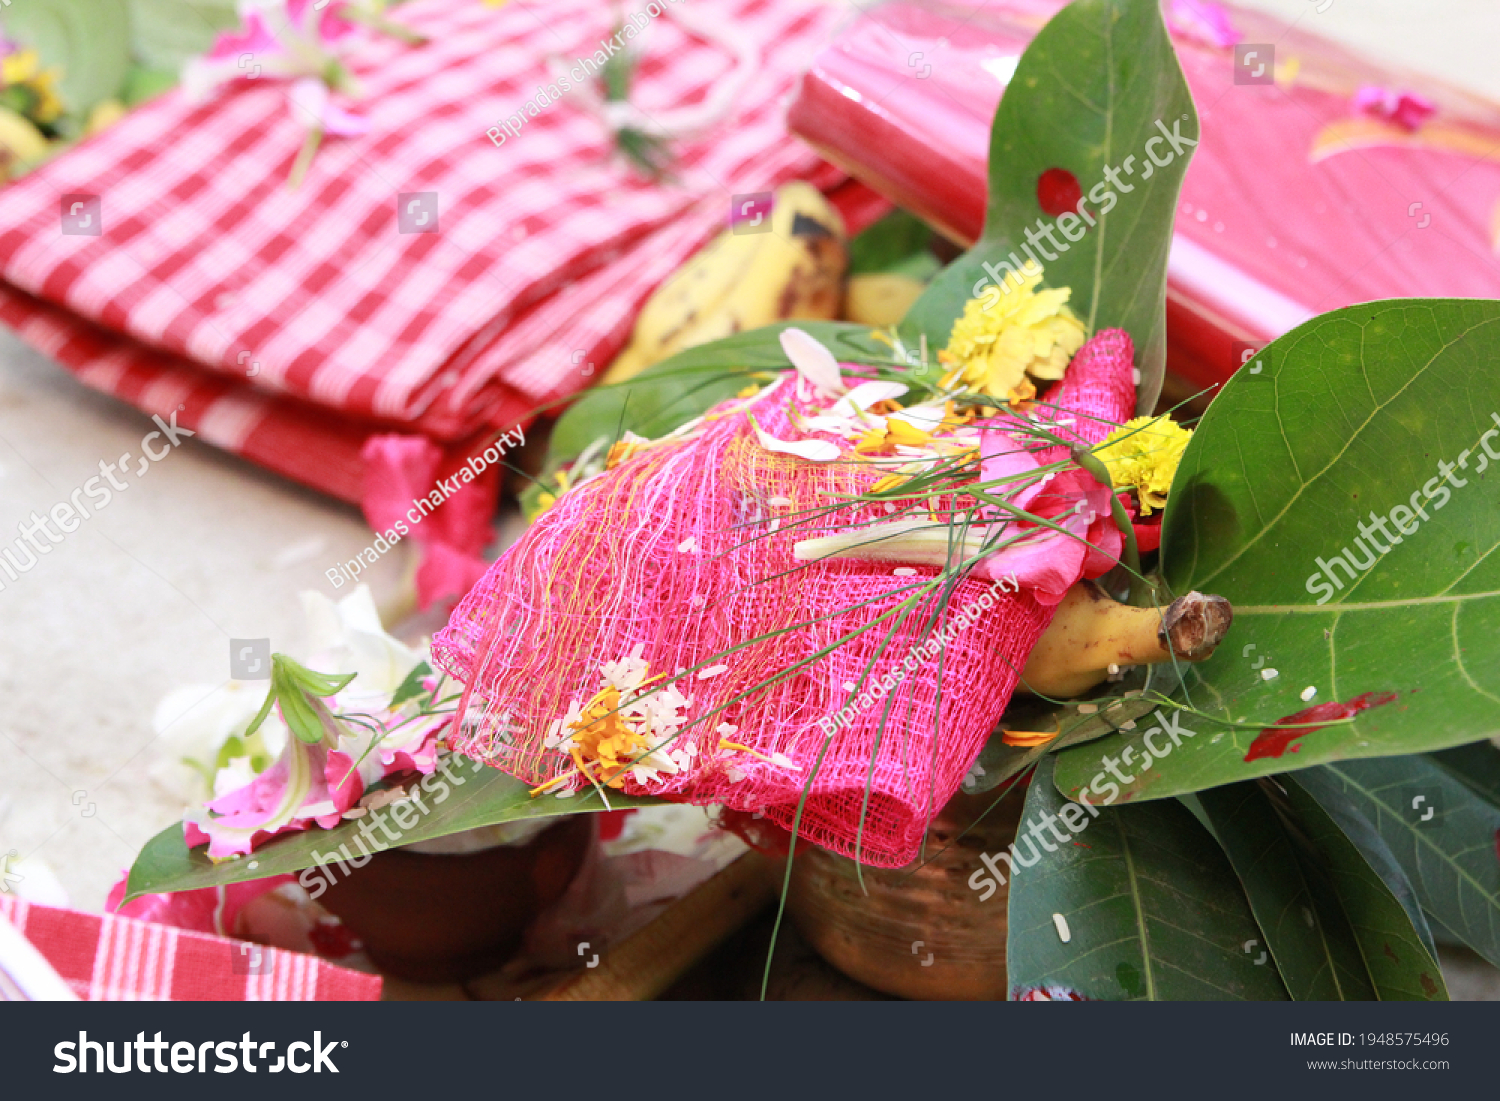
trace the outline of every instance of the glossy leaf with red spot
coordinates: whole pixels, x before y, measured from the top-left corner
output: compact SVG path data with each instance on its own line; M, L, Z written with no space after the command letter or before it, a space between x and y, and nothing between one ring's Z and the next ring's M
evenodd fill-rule
M1164 374L1166 266L1180 184L1199 135L1197 116L1156 0L1076 0L1053 17L1027 47L1002 97L991 131L986 222L980 241L936 277L902 322L902 336L914 346L923 333L931 346L943 347L966 302L1010 263L1017 267L1027 261L1026 245L1045 270L1045 286L1072 288L1071 306L1090 332L1117 326L1132 334L1141 375L1138 408L1153 409Z
M1211 660L1187 667L1175 699L1199 712L1182 720L1194 734L1141 769L1126 767L1123 799L1154 799L1335 761L1432 751L1500 733L1500 393L1494 366L1500 359L1500 301L1412 299L1358 305L1320 316L1274 342L1256 358L1261 370L1241 369L1212 403L1182 458L1164 513L1161 558L1165 579L1175 595L1194 590L1222 595L1234 606L1234 626ZM1065 794L1090 784L1104 757L1146 759L1144 728L1062 751L1057 774Z

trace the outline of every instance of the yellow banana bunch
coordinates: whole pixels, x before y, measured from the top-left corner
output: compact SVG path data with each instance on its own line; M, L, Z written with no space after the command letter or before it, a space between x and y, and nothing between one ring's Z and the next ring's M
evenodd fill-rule
M832 319L838 315L847 260L846 234L842 219L817 189L804 182L791 182L776 191L767 229L757 232L741 224L739 231L725 230L669 277L645 303L630 342L603 378L605 383L619 382L686 348L785 319Z

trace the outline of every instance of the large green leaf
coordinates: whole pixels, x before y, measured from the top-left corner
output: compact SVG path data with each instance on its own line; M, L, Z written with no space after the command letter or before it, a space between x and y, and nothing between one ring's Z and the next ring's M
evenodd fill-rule
M1370 1000L1377 995L1349 924L1328 881L1308 858L1305 845L1292 835L1267 794L1252 781L1204 791L1194 796L1237 875L1264 935L1267 948L1294 1000Z
M1201 734L1126 784L1126 798L1157 798L1338 759L1410 753L1473 741L1500 730L1500 470L1483 448L1500 453L1500 398L1493 367L1500 354L1500 301L1410 300L1358 305L1316 318L1275 342L1212 403L1183 458L1163 521L1163 569L1171 590L1216 592L1233 602L1235 625L1216 655L1184 676L1186 697L1208 715L1249 725L1230 729L1204 719L1189 722ZM1393 510L1416 524L1352 582L1340 571L1341 592L1328 586L1319 566L1351 545L1373 510L1383 518ZM1260 732L1313 706L1383 701L1342 722L1292 738L1287 731ZM1139 734L1107 738L1089 758L1064 752L1058 772L1065 786L1093 773L1099 750L1118 756ZM1410 510L1414 499L1424 507L1425 521ZM1455 478L1444 485L1439 463Z
M294 872L343 859L338 853L340 845L352 845L362 823L369 823L373 836L386 839L391 844L411 844L489 825L606 809L593 789L566 800L547 794L532 798L525 783L496 770L461 758L450 758L447 771L436 774L452 777L452 783L430 783L431 793L419 795L428 813L420 814L415 825L403 827L388 807L354 821L346 821L331 830L313 829L272 841L247 858L212 863L203 849L187 850L181 822L168 827L146 845L129 871L126 900L148 893L167 893L226 884ZM609 802L614 809L656 805L660 800L610 793Z
M1263 936L1228 862L1210 835L1179 802L1103 809L1070 843L1047 842L1056 852L1042 853L1032 867L1015 867L1010 887L1007 963L1012 991L1061 989L1091 999L1199 1000L1206 999L1285 1000L1288 995L1272 959L1253 950ZM1063 800L1054 787L1050 757L1040 764L1028 792L1022 830L1035 822L1041 835L1046 819L1071 806L1075 823L1082 809ZM1025 858L1040 852L1018 833L1017 845ZM1057 915L1065 922L1068 939L1064 941Z
M1368 821L1349 802L1324 789L1320 798L1288 776L1284 785L1300 826L1325 859L1324 867L1357 940L1369 976L1381 1000L1447 1000L1447 990L1437 958L1437 950L1413 888L1396 858Z
M613 438L626 429L649 438L661 437L747 386L757 373L791 369L779 342L779 334L788 327L800 328L826 344L842 362L893 365L890 346L872 339L869 326L840 322L800 320L773 324L685 350L647 369L629 381L588 391L558 419L549 446L549 465L556 467L575 458L601 437Z
M1096 195L1085 207L1099 223L1073 244L1057 228L1036 258L1045 267L1047 285L1071 287L1073 307L1090 332L1107 327L1125 328L1135 340L1140 371L1139 409L1149 412L1159 394L1165 363L1165 300L1166 268L1178 191L1199 132L1194 106L1155 0L1077 0L1054 16L1026 49L998 107L990 137L988 210L980 243L941 274L904 320L902 330L911 340L921 331L941 347L979 280L995 282L982 263L1021 265L1028 228L1036 234L1055 222L1039 203L1038 186L1042 174L1056 168L1072 173L1085 196ZM1176 145L1162 137L1163 131L1179 136Z
M1343 761L1300 773L1296 780L1327 809L1341 801L1353 807L1375 829L1405 871L1420 906L1489 961L1500 967L1500 859L1497 855L1497 838L1500 834L1500 809L1481 797L1440 763L1425 755L1384 759Z
M177 69L192 56L208 53L218 33L239 26L234 0L129 0L135 53L138 60L155 69Z
M125 0L8 0L0 9L0 24L11 39L36 49L45 67L60 69L59 91L67 110L82 117L99 101L120 95L131 61L131 17Z

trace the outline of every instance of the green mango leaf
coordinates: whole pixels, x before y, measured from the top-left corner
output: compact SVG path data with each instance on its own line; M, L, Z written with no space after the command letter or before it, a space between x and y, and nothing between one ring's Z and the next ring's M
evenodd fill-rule
M1381 1000L1447 1000L1448 995L1431 932L1407 876L1384 841L1348 801L1325 791L1321 799L1289 776L1284 786L1301 828L1326 860L1321 869L1336 893L1358 942L1369 978Z
M6 35L14 41L36 49L44 67L60 69L59 92L67 111L83 118L99 101L119 97L131 64L131 25L129 8L124 0L10 0L0 8L0 16Z
M600 438L615 438L626 429L648 438L661 437L755 382L758 373L791 369L778 337L788 327L799 327L828 346L841 361L890 366L894 363L890 346L872 339L870 326L841 322L799 320L770 325L685 350L654 365L629 381L588 391L558 419L549 446L548 466L554 469L574 459Z
M1036 856L1033 867L1014 867L1010 885L1007 963L1012 992L1061 989L1094 1000L1286 1000L1288 995L1273 960L1245 949L1264 938L1228 862L1210 835L1179 802L1102 809L1095 820L1056 792L1050 757L1039 765L1028 791L1022 826L1037 822L1037 835L1045 837L1045 817L1068 813L1089 823L1070 843L1047 842L1056 852L1040 853L1029 839L1018 833L1020 856Z
M1500 808L1481 798L1446 767L1427 755L1338 762L1297 774L1296 781L1326 809L1345 803L1367 820L1404 869L1419 905L1490 962L1500 967L1500 859L1497 855L1497 833L1500 829Z
M1384 756L1453 746L1500 732L1500 471L1485 445L1500 457L1500 399L1492 366L1500 354L1500 301L1406 300L1357 305L1316 318L1278 340L1231 380L1209 408L1183 457L1163 520L1162 570L1172 592L1218 592L1234 605L1234 626L1215 656L1185 672L1183 696L1207 716L1188 723L1200 734L1126 784L1126 799L1159 798L1343 758ZM1098 767L1076 753L1064 753L1057 773L1067 789ZM1322 567L1347 547L1364 569L1336 569L1341 589L1330 586ZM1268 727L1317 706L1298 722L1331 724L1301 733ZM1360 522L1389 553L1360 555ZM1139 734L1108 738L1099 748L1117 757ZM1368 518L1377 513L1400 544L1384 542ZM1391 529L1391 512L1415 528L1403 535ZM1445 483L1444 468L1463 484Z
M1378 835L1356 814L1339 813L1338 820L1295 787L1288 797L1273 795L1268 781L1238 783L1184 798L1197 801L1210 820L1212 830L1234 866L1294 1000L1398 1000L1447 998L1429 931L1404 874Z
M1264 944L1249 945L1250 955L1268 949L1293 1000L1373 1000L1377 994L1349 925L1329 885L1306 851L1307 846L1292 835L1267 795L1256 784L1247 782L1201 792L1184 800L1195 800L1236 874L1264 935Z
M1196 111L1155 0L1076 0L1045 25L1025 51L1002 98L993 123L989 156L989 197L984 233L974 249L945 270L907 315L901 330L910 341L921 331L940 348L979 281L997 282L983 262L1017 268L1026 260L1027 231L1034 256L1044 267L1046 286L1072 288L1071 306L1090 332L1117 326L1132 334L1141 376L1138 409L1149 413L1159 394L1165 366L1165 301L1166 267L1179 188L1200 131ZM1055 168L1072 174L1097 225L1090 228L1074 217L1063 227L1039 205L1039 180ZM1063 233L1064 228L1080 236L1075 242ZM1051 228L1051 244L1041 233Z
M160 70L177 70L191 57L207 53L219 33L239 26L240 22L233 0L129 0L133 47L137 59L149 67Z
M1500 751L1488 740L1427 754L1428 760L1441 768L1481 799L1500 809Z
M346 821L331 830L313 829L272 841L247 858L212 863L203 848L190 851L185 845L182 823L172 824L147 843L129 871L126 901L150 893L168 893L222 885L295 872L344 859L338 849L345 844L357 855L352 839L360 835L360 823L369 823L368 835L390 845L416 843L475 828L516 821L606 810L597 791L589 790L566 800L547 793L532 799L526 783L466 758L450 756L420 787L418 796L427 812L407 805L403 817L416 816L415 824L404 824L388 806L357 820ZM619 809L657 805L661 800L609 792L609 807Z

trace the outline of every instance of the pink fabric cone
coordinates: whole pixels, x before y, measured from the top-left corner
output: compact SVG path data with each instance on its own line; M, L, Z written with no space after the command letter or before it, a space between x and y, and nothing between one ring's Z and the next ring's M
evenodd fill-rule
M799 834L833 851L879 866L902 866L916 857L927 823L953 794L1004 710L1026 659L1053 612L1030 592L1003 593L974 573L957 582L936 624L937 597L924 598L905 622L887 621L817 655L897 606L932 569L895 577L891 564L837 558L801 564L792 557L795 542L885 517L828 502L866 490L882 473L865 463L815 463L767 451L757 443L746 412L772 437L796 439L788 408L792 382L786 380L750 400L723 403L695 434L660 443L563 495L469 592L433 645L434 662L474 691L457 748L536 785L573 770L567 758L544 740L572 704L585 705L601 686L600 667L640 648L652 675L706 667L676 681L688 723L669 748L693 747L690 767L645 784L627 778L623 790L753 812L790 829L811 776ZM1102 332L1080 351L1055 397L1061 434L1094 443L1133 410L1132 351L1128 335ZM936 627L948 639L937 655L927 643ZM726 739L762 756L721 746Z

